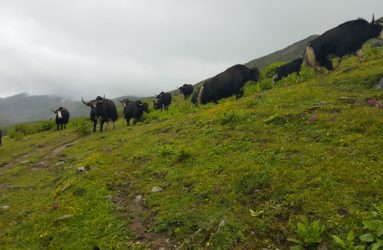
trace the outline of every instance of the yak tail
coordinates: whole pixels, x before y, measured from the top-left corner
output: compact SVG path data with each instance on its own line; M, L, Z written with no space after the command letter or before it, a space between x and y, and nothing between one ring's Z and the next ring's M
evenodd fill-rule
M198 97L198 103L201 104L202 104L202 96L204 88L204 86L202 86L199 92Z
M309 46L307 46L304 54L303 63L306 66L316 67L317 63L316 62L316 58L314 50Z

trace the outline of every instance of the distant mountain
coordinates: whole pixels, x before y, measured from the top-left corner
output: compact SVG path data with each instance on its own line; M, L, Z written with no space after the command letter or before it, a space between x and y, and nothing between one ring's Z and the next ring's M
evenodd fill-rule
M0 98L0 127L2 127L18 123L48 119L55 117L50 109L55 109L61 106L65 107L69 110L71 117L85 116L89 115L89 107L85 106L81 101L73 101L62 97L47 95L31 96L25 93L20 94L5 98ZM114 99L117 105L118 101L117 99L121 100L127 97L121 97ZM137 97L128 97L131 99L137 99Z

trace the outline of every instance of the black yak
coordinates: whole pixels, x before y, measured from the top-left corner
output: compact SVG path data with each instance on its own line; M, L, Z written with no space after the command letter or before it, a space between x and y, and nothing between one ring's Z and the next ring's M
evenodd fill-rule
M275 82L280 80L285 77L286 77L292 73L296 72L298 76L301 69L302 61L303 63L303 58L299 58L292 61L281 66L276 68L275 73L273 77L273 81Z
M70 116L69 112L66 108L60 107L56 110L52 110L52 112L56 114L55 121L55 122L57 126L57 130L62 130L66 128L66 124L69 122L69 118Z
M180 93L184 95L184 99L186 99L191 95L192 95L194 89L193 85L189 84L184 84L184 85L178 88L180 92Z
M154 106L153 104L155 110L159 109L164 110L162 109L168 110L168 108L172 101L172 95L169 93L162 92L158 95L156 95L153 101L154 102Z
M374 17L371 23L369 23L363 19L359 19L346 22L334 28L327 31L320 36L311 41L306 48L304 56L304 64L315 68L324 67L329 70L333 70L334 68L332 63L328 58L328 56L332 55L340 58L336 67L338 67L344 55L354 54L361 59L362 57L362 53L361 48L364 43L370 39L375 38L379 38L383 39L383 24L374 20Z
M143 103L140 101L131 101L128 99L124 99L126 100L120 101L123 105L124 109L124 116L127 122L127 126L129 126L130 122L130 119L134 118L133 124L136 124L141 118L144 112L149 113L149 107L148 103Z
M92 100L88 102L86 102L82 99L83 103L91 108L90 116L90 120L93 122L93 132L97 131L96 130L97 122L99 119L100 123L100 131L104 130L103 129L103 125L106 121L107 123L112 122L113 124L113 128L115 128L115 124L114 123L118 118L118 116L116 106L112 100L106 99L102 97L98 96L95 100Z
M213 102L217 103L220 99L228 97L236 94L236 99L242 97L243 93L243 88L246 82L252 80L259 81L260 77L259 71L257 68L251 69L248 68L243 65L234 65L223 72L219 74L214 77L207 80L203 85L199 93L198 98L198 102L201 104L205 104L209 102Z

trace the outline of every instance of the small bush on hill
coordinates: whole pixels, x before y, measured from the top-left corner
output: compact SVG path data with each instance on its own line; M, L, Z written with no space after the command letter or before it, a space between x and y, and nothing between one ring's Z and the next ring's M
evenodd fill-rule
M53 129L55 124L51 121L44 121L39 124L38 132L49 131Z
M265 79L261 81L257 86L257 92L261 92L266 91L272 89L274 84L271 79Z
M310 249L318 245L322 242L322 236L325 229L325 226L320 224L320 221L318 220L311 222L306 218L305 217L302 221L297 223L297 229L294 231L298 234L298 239L292 238L288 238L288 242L289 241L297 244L290 248L293 250L297 250Z
M80 119L73 122L73 126L75 127L75 131L79 133L81 135L86 136L84 135L89 135L91 133L90 122L84 119Z
M245 120L246 120L247 116L246 114L241 113L237 111L231 110L229 110L222 113L217 116L216 121L221 125L227 125L234 126Z
M364 59L367 60L372 60L377 59L383 57L383 49L378 47L374 47L370 49L368 49L364 55Z
M268 66L263 70L261 72L261 78L263 79L268 78L272 78L275 72L275 69L285 64L285 62L276 62L274 63L273 63Z

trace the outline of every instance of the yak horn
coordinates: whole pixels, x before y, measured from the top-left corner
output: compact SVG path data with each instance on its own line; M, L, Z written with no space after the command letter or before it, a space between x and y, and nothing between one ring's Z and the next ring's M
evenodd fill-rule
M84 97L81 97L83 104L88 105L86 106L90 106L90 103L89 102L85 102L83 98Z

